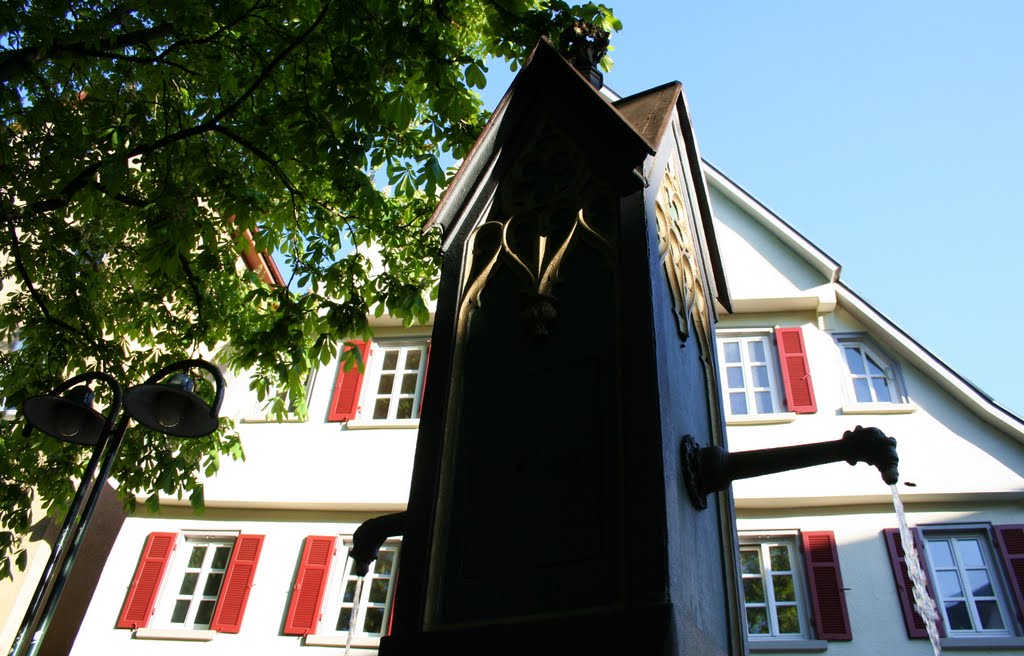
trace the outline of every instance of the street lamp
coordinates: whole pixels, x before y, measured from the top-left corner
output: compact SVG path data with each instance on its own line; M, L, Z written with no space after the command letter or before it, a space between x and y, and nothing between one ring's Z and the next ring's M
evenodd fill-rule
M26 423L23 435L28 436L33 428L66 442L93 447L92 454L8 656L31 655L38 653L64 586L72 568L88 524L110 472L130 419L158 432L182 438L206 436L216 429L225 387L223 376L217 368L201 359L182 360L157 371L142 384L132 387L122 394L121 387L111 375L99 372L81 374L64 382L47 395L31 397L22 405ZM215 381L214 402L209 405L194 393L194 380L186 372L195 368L208 371ZM92 408L93 393L88 384L98 380L111 388L112 400L105 416ZM123 407L124 412L115 427L114 422ZM33 625L37 628L28 641Z

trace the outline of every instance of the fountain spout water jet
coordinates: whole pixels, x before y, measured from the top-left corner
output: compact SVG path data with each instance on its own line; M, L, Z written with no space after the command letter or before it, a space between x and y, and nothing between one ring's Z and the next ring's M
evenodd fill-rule
M862 461L876 467L887 484L893 485L899 481L898 458L895 439L887 436L877 428L857 426L854 430L845 432L842 438L835 441L731 453L718 446L700 447L692 436L683 436L682 454L687 490L695 507L702 509L707 508L706 496L711 493L724 490L735 480L759 476L834 462L845 461L852 465Z

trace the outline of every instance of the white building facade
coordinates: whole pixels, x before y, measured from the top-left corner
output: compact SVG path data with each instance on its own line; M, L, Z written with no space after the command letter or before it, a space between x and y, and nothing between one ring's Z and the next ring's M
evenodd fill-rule
M268 653L343 653L352 630L352 653L372 649L387 626L400 558L400 541L389 542L359 593L346 556L351 534L362 520L406 507L422 385L428 375L429 327L407 330L382 324L365 350L366 372L340 372L337 361L321 368L311 382L308 421L266 421L242 377L231 381L223 413L235 419L243 438L246 462L227 462L206 485L207 512L199 517L173 499L163 500L160 514L130 516L122 526L74 643L73 654ZM717 350L730 450L741 451L837 439L857 425L876 426L899 441L901 492L939 606L943 648L980 654L1024 650L1021 589L1024 582L1024 426L951 371L840 282L838 265L715 169L705 167L734 311L719 318ZM932 649L907 596L890 490L871 466L838 463L734 483L744 606L750 652L854 654L930 654Z

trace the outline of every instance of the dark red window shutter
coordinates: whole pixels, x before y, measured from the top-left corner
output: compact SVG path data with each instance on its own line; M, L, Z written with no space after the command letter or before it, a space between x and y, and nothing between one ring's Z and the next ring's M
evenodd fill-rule
M420 402L418 412L418 416L422 416L422 410L424 398L425 396L427 376L429 368L432 340L428 340L427 344L426 361L424 367L424 371L422 379L420 382Z
M1017 618L1024 621L1024 524L994 526L998 547L1004 564L1008 579L1012 587L1017 604Z
M905 555L900 534L898 529L884 529L883 533L889 554L901 608L909 638L928 638L927 631L924 620L914 609L914 604L911 580L906 566ZM927 567L923 540L919 530L915 528L912 531L921 566L924 570ZM940 637L945 635L944 624L940 615L938 627ZM935 599L930 579L926 590L933 600Z
M306 539L294 585L284 627L284 635L306 635L315 633L320 618L322 601L326 590L331 563L335 553L336 536L310 536Z
M226 633L238 633L241 628L241 623L264 539L263 535L239 535L235 543L222 585L210 627L214 630Z
M358 409L358 402L364 376L364 372L360 371L355 367L349 371L345 372L343 364L339 362L337 375L328 412L327 421L347 421L353 419ZM370 342L354 341L353 346L345 347L345 351L355 348L359 349L365 369Z
M775 333L780 365L787 404L789 411L802 414L816 412L816 405L802 330L799 326L790 328L776 328Z
M817 637L826 640L852 640L852 632L847 609L835 537L833 531L813 531L801 533L805 565L808 578Z
M154 610L157 593L175 545L177 534L154 532L148 536L117 622L115 627L134 629L146 626Z

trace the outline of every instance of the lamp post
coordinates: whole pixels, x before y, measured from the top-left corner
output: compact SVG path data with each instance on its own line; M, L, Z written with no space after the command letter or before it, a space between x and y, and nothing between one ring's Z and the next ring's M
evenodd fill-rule
M47 395L31 397L24 402L23 411L26 421L25 436L34 428L63 441L93 447L92 454L12 646L8 656L33 656L38 653L75 560L89 522L110 472L130 419L164 434L185 438L206 436L216 429L225 386L223 377L217 368L203 360L191 359L177 362L156 372L142 384L132 387L122 394L121 387L112 376L101 372L81 374L64 382ZM214 402L210 405L193 393L194 381L185 371L200 368L210 373L215 383ZM112 390L112 400L105 416L92 409L93 392L87 384L91 381L102 381ZM123 406L124 412L115 427L114 422Z

